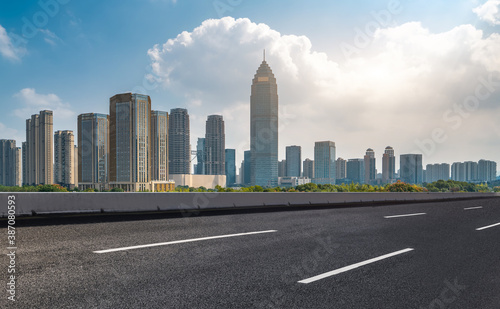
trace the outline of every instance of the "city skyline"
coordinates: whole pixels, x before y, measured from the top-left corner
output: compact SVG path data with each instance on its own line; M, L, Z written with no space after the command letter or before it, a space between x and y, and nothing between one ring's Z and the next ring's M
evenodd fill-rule
M394 1L365 1L356 4L321 1L308 5L293 0L288 11L275 14L280 5L260 1L244 2L221 11L214 8L213 3L198 2L204 10L187 18L179 18L191 7L182 2L149 1L136 14L149 17L122 27L103 27L116 20L109 4L94 4L101 15L88 15L85 3L67 2L59 10L26 44L16 45L15 35L23 37L23 17L30 21L35 13L44 10L34 1L23 4L3 3L0 15L0 44L2 52L0 56L1 82L0 100L4 112L0 122L0 138L15 139L19 146L23 140L23 127L20 122L43 109L54 110L54 130L77 130L74 121L77 115L90 112L107 113L106 102L115 93L133 92L149 95L156 104L156 109L167 111L175 107L188 108L192 123L190 143L193 149L197 138L204 135L204 119L211 114L222 114L229 129L226 138L227 147L235 149L238 161L249 146L249 101L248 76L255 71L255 59L259 58L264 48L280 85L280 133L278 160L285 158L285 146L297 144L303 147L302 158L312 158L313 152L308 132L316 132L317 140L331 140L336 142L339 157L357 158L369 147L379 154L390 144L403 153L424 153L424 164L485 159L499 161L498 122L493 120L499 112L498 67L495 54L491 54L497 41L498 27L480 7L487 1L438 1L423 8L417 4ZM292 22L298 16L309 17L310 23L298 25ZM471 145L460 152L454 151L463 144ZM117 52L111 46L126 46ZM75 96L85 90L86 97ZM123 44L132 38L135 44ZM377 169L381 169L381 160L377 160ZM477 87L479 96L474 99Z

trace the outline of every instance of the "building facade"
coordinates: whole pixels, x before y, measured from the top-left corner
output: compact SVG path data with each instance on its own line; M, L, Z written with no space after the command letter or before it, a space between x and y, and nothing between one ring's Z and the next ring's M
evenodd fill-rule
M287 171L286 167L287 165L287 161L285 160L280 160L282 161L278 161L278 177L286 177L287 175Z
M494 181L496 180L497 168L497 164L496 162L482 159L478 161L478 181L483 182L487 182Z
M347 164L346 166L347 160L344 159L339 157L336 161L336 177L337 181L339 180L346 179L347 177Z
M396 171L395 156L393 147L389 146L388 145L385 149L382 160L382 183L386 184L394 182L396 178Z
M225 149L225 167L226 183L226 187L232 186L236 184L237 183L236 176L236 150L234 149Z
M75 187L74 162L74 136L73 131L66 130L64 131L56 131L54 134L54 183L55 183L68 188L71 189Z
M125 93L113 96L110 100L110 109L109 134L110 146L109 175L110 187L116 187L121 188L126 191L143 191L148 190L152 175L151 168L151 101L149 96L140 94Z
M331 141L322 141L320 142L315 142L314 153L314 175L313 182L317 184L336 184L336 163L335 159L336 153L335 143Z
M23 182L30 185L49 184L53 184L53 131L53 111L45 110L37 114L31 116L31 118L26 120L26 163L22 165L26 165L26 178Z
M450 165L446 163L441 163L443 164L427 164L426 167L426 172L425 174L426 176L424 181L428 183L435 182L439 180L446 180L450 179Z
M366 183L365 178L365 159L358 158L356 159L349 159L346 164L346 178L347 178L349 182L362 184Z
M169 174L190 174L190 132L189 115L187 109L177 108L175 109L171 109L169 117L169 128L168 132L169 136L168 138L169 144Z
M243 173L243 180L242 184L247 185L251 185L251 151L249 150L245 151L244 150L244 155L243 168L244 166Z
M153 181L165 181L169 180L168 147L168 121L169 117L167 112L161 111L151 111L151 147L152 173L151 177Z
M300 177L301 175L302 170L301 165L302 165L301 154L301 146L298 146L294 145L292 146L287 146L286 149L286 176L291 177Z
M369 150L368 148L364 157L364 182L368 184L375 184L377 175L375 153L373 149L369 148Z
M16 140L8 140L2 139L0 142L0 185L7 186L19 186L20 170L20 166L21 162L19 159L20 152L16 146Z
M400 157L400 177L402 182L413 184L419 184L423 183L423 173L422 158L422 154L401 154Z
M303 161L303 177L310 178L308 179L313 179L314 177L314 160L309 160L311 159L307 158Z
M108 189L109 177L110 143L109 136L110 132L109 121L109 116L105 114L89 113L78 115L78 185L80 190L92 189L96 189L100 191Z
M220 115L209 115L206 122L205 147L205 157L204 161L205 167L205 173L208 175L225 175L225 129L223 117Z
M274 187L278 185L278 96L276 79L270 67L264 59L257 71L252 81L250 103L250 126L251 162L251 184L266 187Z

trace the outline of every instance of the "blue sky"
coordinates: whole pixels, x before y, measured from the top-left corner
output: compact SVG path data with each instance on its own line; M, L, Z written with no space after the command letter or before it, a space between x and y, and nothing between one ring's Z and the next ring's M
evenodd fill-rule
M151 96L154 109L167 111L177 107L188 107L191 116L192 148L197 137L203 137L206 116L213 113L222 113L226 120L226 147L238 149L238 162L249 138L248 109L251 78L260 63L260 50L268 48L268 60L278 79L280 102L283 113L280 130L280 158L284 158L284 147L294 143L303 146L303 158L312 157L314 140L334 140L337 144L337 155L346 158L362 157L368 147L374 148L379 158L387 145L392 145L398 153L424 152L424 163L448 162L484 159L500 161L500 125L492 124L491 116L498 112L499 92L496 88L479 107L463 113L448 113L455 103L462 104L481 79L498 76L500 64L495 55L500 47L494 8L498 1L492 1L480 14L472 11L485 4L487 0L477 1L301 1L223 0L219 1L169 0L84 1L68 0L42 1L48 4L48 12L36 1L2 1L0 5L0 138L16 139L19 146L24 139L24 121L43 107L55 110L54 130L76 129L76 115L87 112L108 113L109 98L117 93L139 90ZM162 45L185 31L192 33L197 27L201 31L188 42L181 39L172 43L170 52ZM357 30L369 35L367 46L356 46ZM437 128L445 131L446 139L428 143ZM346 57L345 46L358 48L352 58ZM455 150L465 141L471 149L459 153ZM380 30L378 34L365 32L369 24ZM209 18L220 21L214 24L202 24ZM252 30L256 24L264 24L268 27ZM231 16L233 20L218 20L225 16ZM241 37L248 38L249 42L242 43ZM389 24L379 22L388 17ZM227 45L217 46L219 39ZM397 70L408 72L400 76ZM410 42L406 38L419 38ZM401 121L407 117L413 121Z

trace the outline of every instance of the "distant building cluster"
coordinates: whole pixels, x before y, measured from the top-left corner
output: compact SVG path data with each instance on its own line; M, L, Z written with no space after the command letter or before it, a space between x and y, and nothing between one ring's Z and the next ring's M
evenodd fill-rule
M295 145L287 146L285 150L286 158L280 161L278 157L278 101L277 80L264 57L252 81L250 100L250 149L245 151L237 174L235 149L225 149L225 123L222 115L208 115L206 122L205 136L198 138L195 150L191 151L190 138L190 121L188 111L182 108L172 108L170 112L152 110L151 98L146 95L134 93L117 94L109 99L109 114L88 113L79 115L77 119L78 135L68 130L53 131L53 111L44 110L26 120L26 141L18 148L15 140L0 140L0 184L8 186L58 184L70 188L106 190L120 188L126 191L171 191L176 185L207 188L258 185L264 187L292 187L312 182L318 184L344 184L355 183L377 185L385 185L399 180L413 184L449 179L470 182L488 182L496 179L497 164L493 161L465 162L427 164L424 171L422 154L403 154L399 156L400 168L396 171L396 158L394 148L387 146L382 156L382 172L377 171L375 150L368 148L363 158L337 158L335 141L317 141L314 145L314 160L302 158L302 147ZM191 163L196 157L196 163L191 173Z

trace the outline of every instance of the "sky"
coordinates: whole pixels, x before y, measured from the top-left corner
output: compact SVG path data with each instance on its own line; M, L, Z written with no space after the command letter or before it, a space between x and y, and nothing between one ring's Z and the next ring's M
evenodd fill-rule
M249 110L251 81L262 60L262 51L266 49L266 60L277 78L279 101L279 159L285 159L285 146L296 145L302 146L302 159L314 157L314 142L328 140L336 142L337 157L346 159L363 157L367 148L375 149L378 170L381 171L381 157L386 146L394 147L397 159L403 153L422 153L424 164L487 160L500 161L500 0L456 0L452 1L394 0L329 1L215 0L125 0L120 1L28 0L24 1L1 1L0 9L0 139L16 139L18 147L25 139L25 120L42 109L54 110L54 130L77 130L77 115L90 112L109 113L109 97L129 91L151 96L153 110L169 111L173 108L187 108L190 115L192 150L198 137L204 137L206 116L219 113L224 116L226 132L226 148L236 148L238 166L249 146Z

